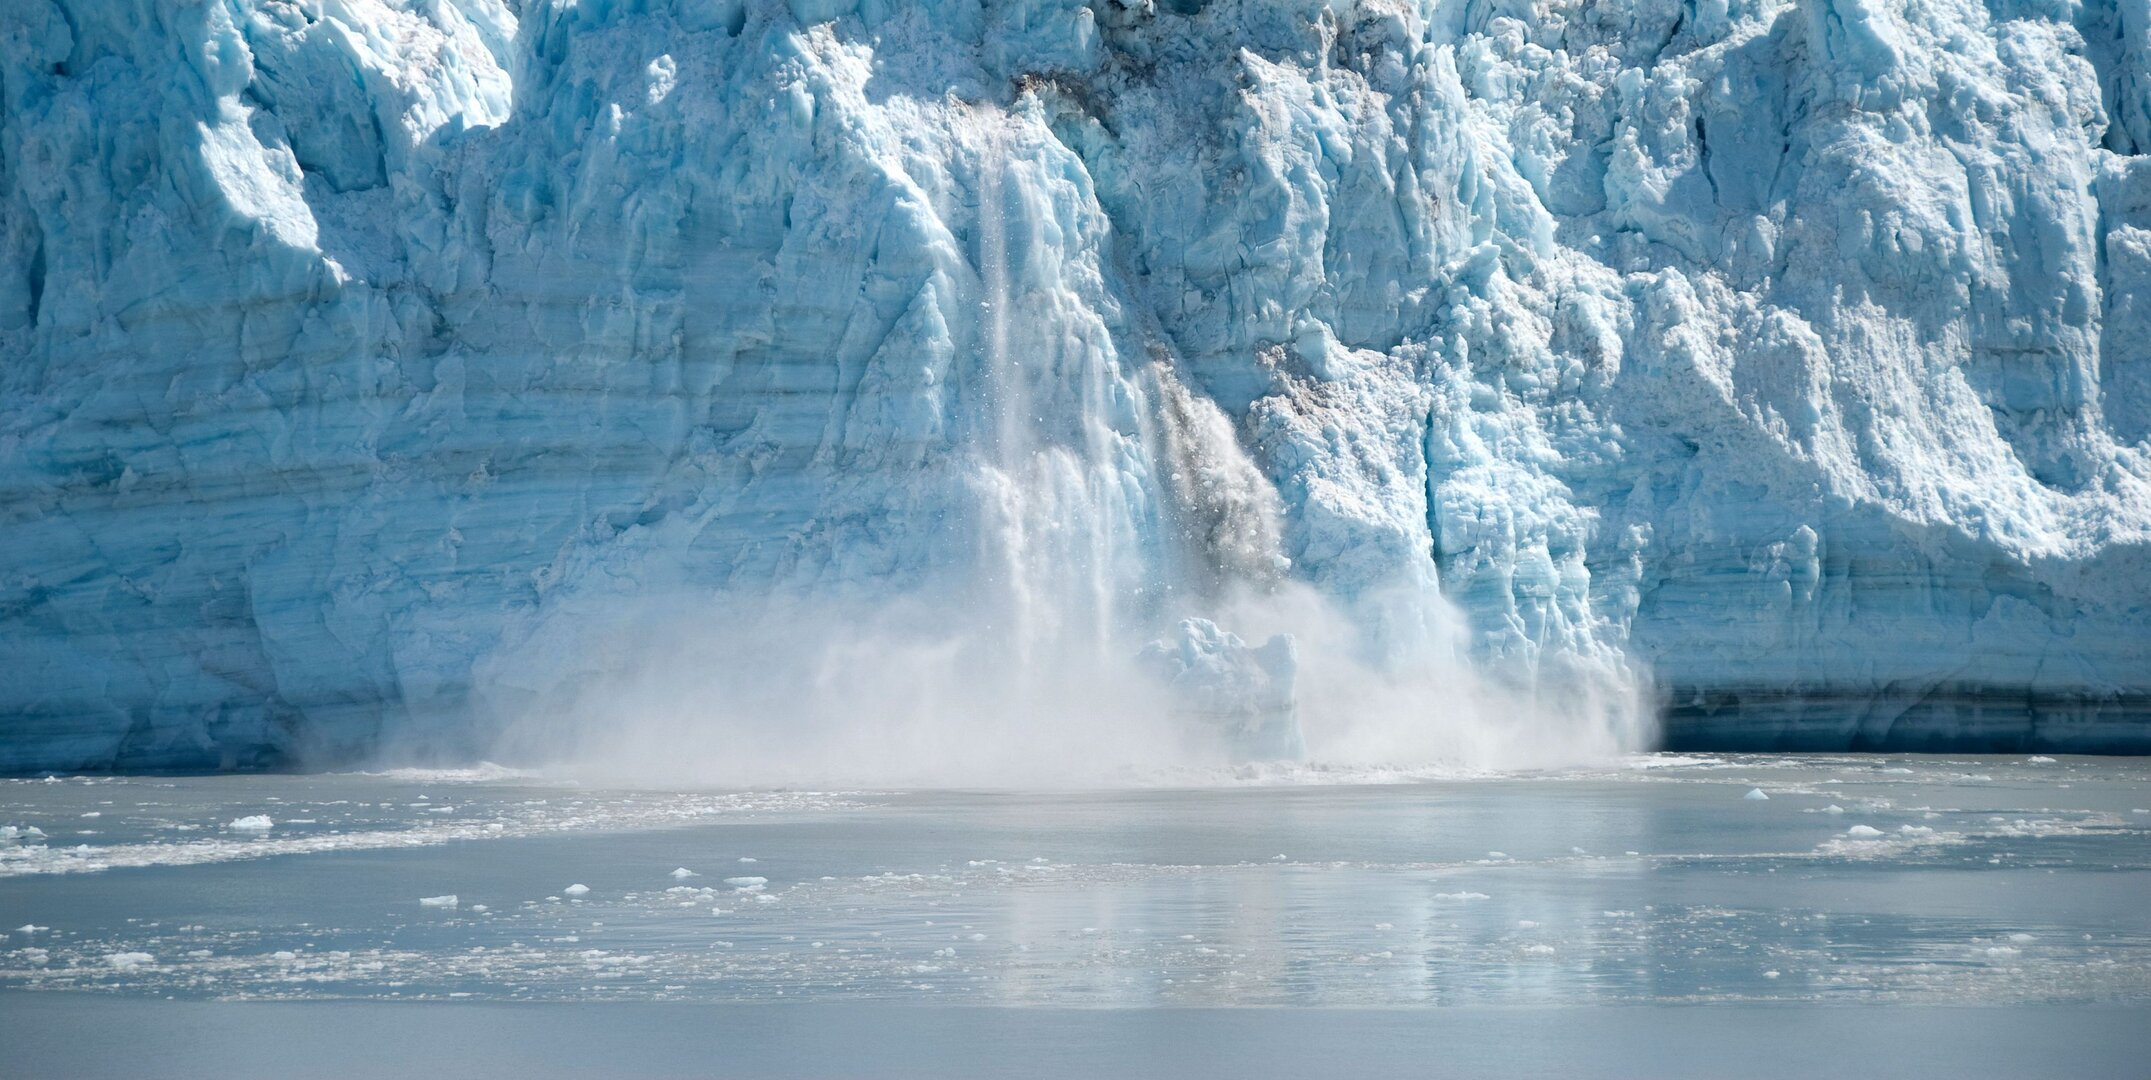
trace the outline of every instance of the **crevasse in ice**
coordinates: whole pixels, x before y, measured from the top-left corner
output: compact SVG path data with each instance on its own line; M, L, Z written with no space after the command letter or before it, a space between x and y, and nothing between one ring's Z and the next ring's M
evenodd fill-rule
M2032 0L1443 0L644 0L15 0L0 24L0 767L229 766L334 758L401 736L459 739L603 673L606 641L658 601L715 614L776 595L852 610L884 598L943 595L1014 663L1049 665L1075 648L1131 657L1196 618L1219 649L1265 639L1244 598L1305 589L1373 668L1426 648L1460 651L1490 680L1530 687L1654 686L1674 740L1732 745L2146 746L2151 730L2151 30L2137 4ZM1248 669L1255 655L1197 650L1187 671Z

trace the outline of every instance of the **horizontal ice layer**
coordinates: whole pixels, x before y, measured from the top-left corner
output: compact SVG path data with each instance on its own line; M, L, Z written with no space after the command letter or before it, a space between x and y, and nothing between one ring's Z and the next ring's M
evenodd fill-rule
M1353 610L1377 653L1432 636L1444 595L1471 620L1470 652L1500 677L1557 690L1647 669L1669 696L1673 740L1692 744L2151 746L2151 168L2144 28L2125 4L1871 3L934 2L329 0L198 5L26 0L0 14L0 768L259 766L354 753L395 735L481 739L473 720L562 694L637 598L757 590L875 597L963 579L1007 612L1055 595L1055 639L1204 615L1233 587L1294 577Z

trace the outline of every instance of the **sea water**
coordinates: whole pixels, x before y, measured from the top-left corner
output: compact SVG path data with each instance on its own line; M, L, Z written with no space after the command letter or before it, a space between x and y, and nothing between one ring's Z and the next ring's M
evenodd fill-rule
M1128 1025L1136 1008L1182 1010L1232 1026L1235 1008L1292 1016L1256 1025L1275 1032L1334 1013L1439 1031L1462 1015L1509 1018L1587 1006L1778 1006L1871 1025L1875 1006L2079 1006L2122 1010L2098 1046L2132 1038L2151 996L2151 763L2141 758L1653 756L1575 771L1484 775L1267 767L1132 778L1122 787L1082 791L695 791L606 788L500 769L332 775L19 779L0 783L0 1006L47 1019L22 1055L104 1015L153 1026L189 1015L179 1005L105 1014L144 1000L428 1002L394 1024L455 1024L456 1002L715 1005L730 1021L683 1013L682 1030L720 1030L749 1005L807 1002L861 1013L854 1034L899 1015L976 1032L1102 1007ZM1988 1014L1912 1009L1913 1018L1975 1017L1965 1031L1996 1032ZM789 1044L770 1043L755 1067L783 1071ZM184 1027L214 1031L227 1015L205 1005Z

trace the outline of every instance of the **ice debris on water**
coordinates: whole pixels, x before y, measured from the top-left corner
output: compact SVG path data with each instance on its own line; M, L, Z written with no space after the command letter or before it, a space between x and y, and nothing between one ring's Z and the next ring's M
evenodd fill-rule
M273 829L275 823L268 815L250 815L235 819L226 825L227 830L245 832L267 832Z
M1742 798L1751 801L1767 801L1770 797L1759 788L1751 788Z
M1884 835L1881 830L1864 824L1855 825L1848 829L1846 834L1851 837L1862 839L1878 838Z
M455 908L459 906L459 898L457 894L444 894L436 896L423 897L418 901L423 907L444 908Z
M682 880L698 876L696 872L684 867L680 867L670 872L670 876L675 879Z
M588 886L580 883L574 883L562 890L564 895L572 897L577 897L585 895L591 891Z

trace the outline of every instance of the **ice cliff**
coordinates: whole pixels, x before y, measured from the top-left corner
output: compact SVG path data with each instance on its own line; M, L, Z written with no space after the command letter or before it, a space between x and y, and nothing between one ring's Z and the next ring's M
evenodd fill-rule
M811 597L836 609L955 594L1008 663L1050 664L1076 644L1131 656L1188 618L1181 673L1267 672L1257 695L1296 685L1286 665L1322 642L1258 599L1299 589L1339 615L1325 629L1374 670L1442 649L1543 700L1648 684L1674 745L2151 749L2151 16L2139 0L789 0L12 0L0 8L0 769L254 766L328 760L402 737L453 744L586 684L652 602L722 623L754 597Z

